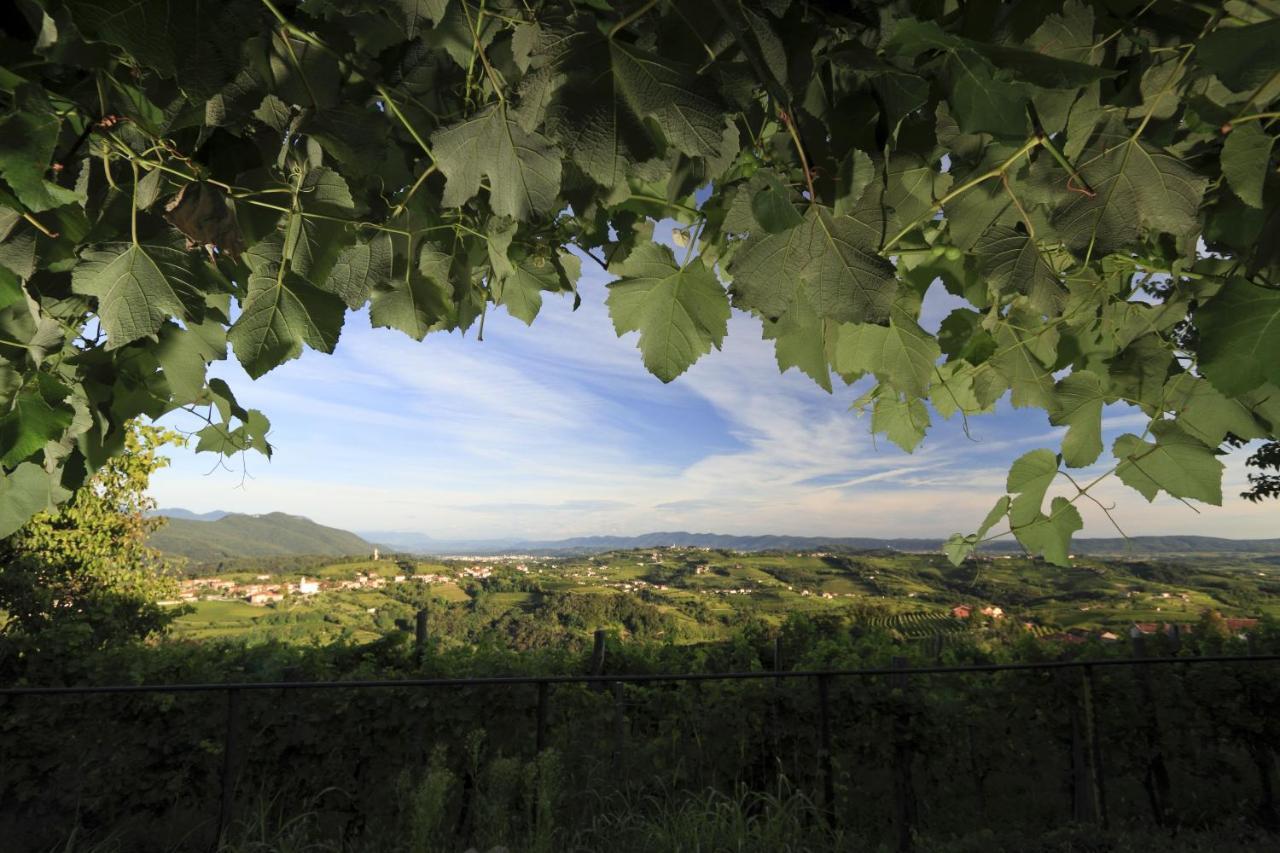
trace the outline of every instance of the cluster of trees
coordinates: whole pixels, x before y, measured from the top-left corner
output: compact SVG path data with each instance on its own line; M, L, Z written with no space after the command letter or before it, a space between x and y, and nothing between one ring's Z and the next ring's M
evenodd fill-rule
M146 515L155 503L145 494L150 475L168 463L160 451L166 445L184 443L180 435L151 426L135 425L126 435L125 452L110 459L58 509L39 513L16 532L0 541L0 609L6 618L0 629L7 650L73 653L105 644L143 639L166 628L177 611L159 607L158 601L175 596L176 576L161 554L147 545L147 536L165 520Z

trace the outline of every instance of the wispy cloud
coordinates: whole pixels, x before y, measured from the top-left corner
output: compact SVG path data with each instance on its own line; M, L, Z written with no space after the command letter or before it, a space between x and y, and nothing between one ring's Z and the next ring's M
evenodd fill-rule
M352 315L335 356L309 354L253 383L231 364L219 369L246 405L264 409L272 419L276 456L270 463L250 458L251 479L240 489L240 473L205 475L211 460L185 452L154 479L153 492L162 505L258 512L286 510L350 529L413 530L444 537L560 536L683 528L739 533L936 536L973 528L1003 489L1008 464L1028 448L1058 446L1063 430L1049 426L1044 414L1003 408L996 416L970 419L970 438L956 421L939 423L914 455L870 436L867 421L848 411L852 389L827 394L795 370L781 375L758 322L735 312L723 352L709 354L678 380L665 386L643 370L633 335L615 337L605 309L603 279L596 271L584 276L582 308L572 313L566 300L549 298L532 331L499 311L489 315L483 343L473 335L435 335L420 344L394 332L371 329L364 315ZM1107 482L1096 491L1134 533L1169 531L1262 535L1275 528L1275 508L1250 506L1232 496L1229 509L1196 514L1174 501L1147 504L1139 495ZM1122 431L1141 430L1146 418L1118 408L1103 421L1107 444ZM1096 506L1082 501L1090 535L1110 535L1107 521ZM1243 454L1230 455L1228 482L1243 483Z

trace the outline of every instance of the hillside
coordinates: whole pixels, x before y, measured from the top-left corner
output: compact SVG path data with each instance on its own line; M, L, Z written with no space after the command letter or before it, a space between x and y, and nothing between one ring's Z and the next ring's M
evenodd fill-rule
M553 540L438 540L420 534L383 532L365 535L376 541L393 545L401 550L423 554L477 554L522 553L557 555L588 554L612 550L671 546L682 547L704 547L749 552L809 550L822 550L843 552L885 550L908 552L940 552L943 542L941 538L810 537L785 535L734 535L674 531L649 533L633 536L592 536ZM1072 551L1077 554L1116 556L1174 556L1196 554L1280 554L1280 539L1244 540L1196 536L1135 536L1127 540L1116 538L1075 539ZM1021 547L1010 538L986 543L981 550L991 553L1021 553Z
M150 544L168 555L185 557L197 563L239 557L294 555L361 555L371 553L375 546L350 532L318 524L306 518L275 512L262 515L224 514L214 520L205 521L170 516L164 511L169 522L151 537Z

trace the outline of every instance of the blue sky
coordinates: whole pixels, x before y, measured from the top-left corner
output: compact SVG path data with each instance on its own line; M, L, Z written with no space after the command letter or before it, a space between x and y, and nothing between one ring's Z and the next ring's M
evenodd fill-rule
M861 388L843 388L829 395L795 370L780 375L758 321L735 311L723 351L708 355L667 386L644 371L633 334L617 339L604 306L606 276L590 261L583 263L582 306L573 313L570 300L549 296L532 329L498 310L488 316L484 337L436 334L419 343L395 331L371 328L365 313L351 313L334 356L309 352L254 382L232 360L211 371L229 381L243 405L262 409L272 421L273 460L252 454L221 469L211 455L172 450L172 466L153 477L152 493L160 506L258 513L280 510L357 531L413 531L440 538L555 538L593 534L634 534L657 530L864 536L941 536L974 529L1001 491L1011 461L1031 448L1059 446L1060 434L1040 411L1016 411L1003 403L996 414L970 420L970 439L957 421L939 422L913 455L869 434L868 420L848 410ZM1280 505L1252 505L1236 497L1244 482L1244 451L1228 456L1224 507L1191 509L1168 498L1149 503L1117 482L1105 482L1095 491L1129 534L1171 533L1255 537L1279 535ZM1104 419L1107 445L1122 432L1142 432L1143 418L1118 406ZM1082 500L1086 536L1116 535L1099 509ZM924 324L933 331L950 306L937 285L927 301ZM174 416L166 424L192 429L198 425Z

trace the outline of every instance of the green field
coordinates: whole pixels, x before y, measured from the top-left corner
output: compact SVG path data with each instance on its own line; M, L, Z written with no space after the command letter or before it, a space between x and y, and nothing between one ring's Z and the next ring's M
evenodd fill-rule
M176 633L188 637L236 637L321 642L343 635L368 640L404 629L419 608L433 610L432 629L446 641L472 642L496 630L499 641L553 643L556 635L581 638L597 627L668 642L695 643L728 638L746 618L778 626L792 614L837 614L910 641L945 637L974 626L950 615L952 606L1002 607L1005 624L1039 636L1072 629L1126 633L1134 622L1196 623L1207 610L1229 617L1280 616L1280 564L1238 555L1165 561L1080 559L1068 569L1025 558L1000 556L953 566L940 555L885 552L849 553L742 553L689 548L604 553L591 557L537 559L523 573L514 567L525 560L490 560L491 576L481 579L467 576L464 562L424 561L411 566L385 561L345 561L321 566L307 574L323 583L357 579L358 575L432 574L454 579L448 582L387 584L382 589L328 590L306 599L296 597L262 608L235 601L203 601L176 622ZM255 573L240 568L225 578L253 582Z

